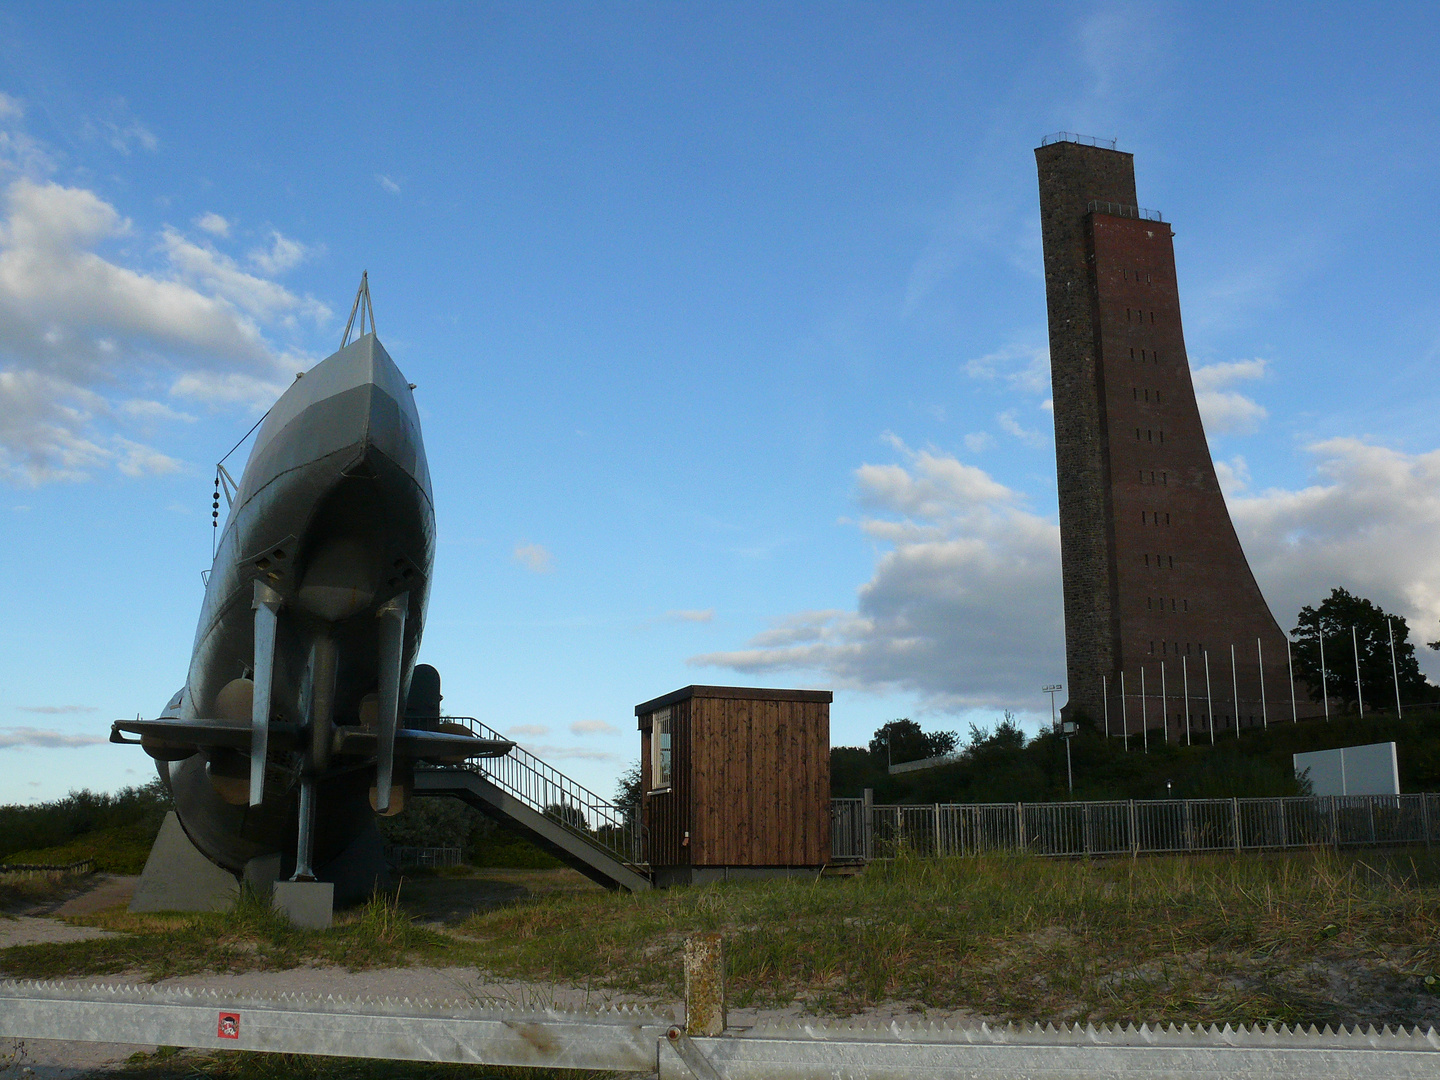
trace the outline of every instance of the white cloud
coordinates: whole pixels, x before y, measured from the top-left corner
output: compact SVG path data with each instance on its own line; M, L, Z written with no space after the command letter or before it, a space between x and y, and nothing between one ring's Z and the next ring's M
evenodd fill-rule
M994 445L994 438L987 432L975 432L964 435L964 442L967 449L972 453L980 453Z
M532 724L513 725L504 733L511 738L535 737L544 737L548 735L550 730L547 726Z
M1216 460L1214 464L1220 488L1227 498L1233 498L1248 489L1251 477L1248 465L1243 456L1236 455L1228 461Z
M29 727L0 728L0 748L30 747L53 748L64 748L79 747L103 744L109 741L107 736L66 733L52 730Z
M1058 526L1025 510L1023 496L951 457L909 451L904 465L864 466L857 471L857 500L877 513L860 523L865 534L894 546L881 555L853 610L808 611L780 618L741 649L693 657L690 664L723 667L749 674L786 670L817 673L835 685L868 690L901 690L916 693L922 706L955 712L965 708L1030 707L1040 675L1063 667ZM1348 437L1312 445L1315 482L1296 490L1276 489L1237 498L1249 475L1243 458L1216 465L1231 490L1229 506L1246 555L1279 623L1289 629L1301 605L1318 603L1338 584L1406 617L1418 642L1440 638L1440 450L1414 455ZM1433 675L1440 674L1440 657L1421 647L1420 662Z
M286 237L277 231L271 230L269 247L253 249L247 256L251 264L266 274L277 275L292 269L308 258L317 253L317 249L312 248L298 241Z
M225 300L247 314L263 321L273 321L294 313L302 314L322 325L332 313L326 306L310 298L299 298L279 283L245 272L229 257L208 246L195 244L171 228L162 233L162 243L172 265L182 278ZM268 273L276 262L265 254L259 259L253 251L250 256L251 262L265 264Z
M25 484L82 480L102 469L132 476L176 471L181 463L135 436L153 437L153 426L190 418L153 398L153 386L169 384L169 394L219 407L272 401L309 358L276 350L264 337L268 330L288 331L299 314L321 323L331 314L324 306L236 266L233 260L167 227L157 240L167 263L160 271L134 269L100 251L120 239L135 250L136 228L116 207L90 190L35 179L49 167L42 151L15 126L23 112L11 97L0 98L0 170L20 175L0 188L0 481ZM293 244L278 235L265 256L274 266L296 258ZM148 145L140 124L116 125L129 143ZM225 219L205 214L198 223L215 235Z
M1262 379L1266 375L1267 360L1258 359L1216 363L1192 369L1192 377L1197 403L1207 434L1252 434L1268 416L1268 411L1254 400L1227 388L1236 382Z
M521 542L516 545L513 552L514 559L531 571L537 573L547 573L553 571L554 567L553 557L550 551L541 545L525 542Z
M1035 394L1048 392L1051 386L1049 348L1045 347L1012 346L969 361L964 366L965 373L973 378L990 381L1003 381L1017 391Z
M392 195L398 195L401 191L400 185L389 177L383 174L376 174L376 180L383 190Z
M1043 447L1047 445L1047 441L1043 433L1023 427L1016 418L1015 410L1006 410L996 416L996 422L1004 432L1032 446Z
M569 728L570 732L577 736L600 735L612 735L621 733L619 729L602 720L584 720L572 723Z
M22 103L11 95L0 92L0 121L22 120L24 116L24 109Z
M147 126L132 116L125 116L117 120L112 119L100 121L97 125L91 125L91 131L97 133L112 149L129 157L133 145L152 152L158 148L159 140ZM121 112L127 112L121 103Z
M17 706L18 711L44 715L68 715L94 712L98 710L94 707L70 704L72 705L65 705Z
M537 757L547 761L554 761L570 759L603 762L617 762L622 759L615 753L586 747L568 746L559 746L544 744L526 744L524 748Z
M230 222L218 213L208 212L194 219L194 224L202 230L220 238L228 238L230 234Z
M865 465L856 471L856 502L875 513L859 523L866 535L894 546L879 557L871 580L860 588L856 611L806 611L780 619L741 650L693 657L691 665L724 667L750 674L782 670L815 671L840 686L878 690L899 689L916 693L929 708L1032 706L1037 674L1063 665L1058 526L1026 510L1023 496L978 469L948 456L905 449L904 465Z
M1335 586L1342 586L1406 617L1419 641L1436 640L1440 632L1440 450L1411 455L1351 437L1320 442L1307 448L1314 460L1315 482L1298 490L1273 489L1230 501L1231 512L1247 556L1279 622L1288 630L1302 605L1319 603ZM1436 654L1421 648L1421 660L1433 670L1440 669Z
M711 622L714 617L714 608L706 609L684 609L667 611L664 617L665 621L674 622L703 623Z

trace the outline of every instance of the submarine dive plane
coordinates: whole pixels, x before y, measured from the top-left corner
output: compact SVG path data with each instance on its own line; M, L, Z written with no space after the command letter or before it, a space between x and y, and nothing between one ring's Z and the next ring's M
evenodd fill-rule
M230 507L206 587L187 680L156 719L115 721L110 741L139 744L155 761L187 837L210 860L238 876L254 858L280 856L299 881L343 878L369 835L370 851L376 847L375 816L401 811L415 763L450 764L509 753L512 742L474 737L467 728L441 720L438 673L414 660L421 640L434 554L435 524L431 486L413 391L376 336L367 275L363 277L339 350L294 380L263 419ZM350 900L374 886L352 884ZM359 313L358 337L349 341Z

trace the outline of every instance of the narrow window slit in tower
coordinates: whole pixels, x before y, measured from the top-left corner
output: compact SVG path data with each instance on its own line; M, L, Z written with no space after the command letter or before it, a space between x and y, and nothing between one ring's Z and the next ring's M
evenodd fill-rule
M1170 514L1167 512L1165 515L1165 524L1168 526L1170 523Z
M1183 606L1182 610L1188 611L1188 599L1183 600Z
M1174 568L1174 560L1173 555L1168 556L1169 562L1169 568Z
M1145 559L1145 564L1148 568L1149 564L1149 556L1147 552L1144 557Z
M1147 610L1153 610L1153 601L1151 597L1147 597Z

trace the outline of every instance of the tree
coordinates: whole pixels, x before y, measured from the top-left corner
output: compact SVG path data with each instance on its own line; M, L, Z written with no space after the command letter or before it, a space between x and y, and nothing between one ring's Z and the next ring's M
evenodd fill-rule
M640 760L633 760L617 781L613 801L616 807L623 812L627 824L633 822L638 814L642 795L642 773Z
M942 756L952 752L958 744L958 736L954 731L927 733L917 724L905 717L889 722L876 731L869 744L870 755L878 761L895 764Z
M1312 701L1323 699L1320 636L1324 638L1325 686L1332 698L1338 697L1352 707L1356 702L1356 644L1359 651L1360 682L1364 700L1371 708L1382 709L1394 704L1397 671L1401 701L1408 703L1434 700L1437 690L1420 672L1405 617L1389 614L1373 602L1338 587L1317 607L1306 606L1299 611L1292 649L1296 679L1307 684ZM1394 665L1393 670L1390 645L1392 629L1394 638Z

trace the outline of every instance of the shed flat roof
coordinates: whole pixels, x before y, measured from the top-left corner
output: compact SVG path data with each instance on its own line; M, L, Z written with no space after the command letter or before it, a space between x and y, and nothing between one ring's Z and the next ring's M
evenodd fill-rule
M691 685L635 706L635 715L639 717L671 704L691 698L718 698L769 701L833 702L833 692L825 690L782 689L724 686Z

